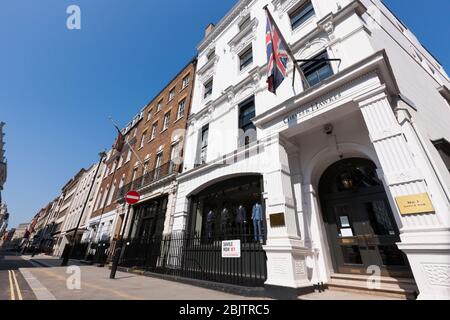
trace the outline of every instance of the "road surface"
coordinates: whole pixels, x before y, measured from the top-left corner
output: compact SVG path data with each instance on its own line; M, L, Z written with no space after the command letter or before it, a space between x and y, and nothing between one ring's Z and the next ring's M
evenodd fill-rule
M0 251L0 300L37 300L33 292L19 270L19 268L33 268L32 264L22 259L21 256L11 252Z

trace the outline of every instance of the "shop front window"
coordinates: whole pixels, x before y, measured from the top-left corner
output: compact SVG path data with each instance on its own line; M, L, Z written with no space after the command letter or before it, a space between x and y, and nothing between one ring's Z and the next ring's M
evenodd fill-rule
M264 206L262 199L261 176L245 176L243 177L235 178L224 181L207 188L192 199L191 212L191 232L195 235L201 237L203 241L208 242L227 240L240 240L243 242L264 242L266 238L265 213Z

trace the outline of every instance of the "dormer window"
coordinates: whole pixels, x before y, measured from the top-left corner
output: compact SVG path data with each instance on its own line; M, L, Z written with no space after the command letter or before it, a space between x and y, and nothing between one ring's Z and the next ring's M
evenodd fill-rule
M315 15L314 7L313 6L310 0L308 2L294 10L289 15L291 23L292 30L294 30L305 23L308 19Z

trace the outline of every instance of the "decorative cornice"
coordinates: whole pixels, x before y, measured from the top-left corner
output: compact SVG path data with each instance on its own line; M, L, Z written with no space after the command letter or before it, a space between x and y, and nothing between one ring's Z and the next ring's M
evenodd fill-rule
M216 55L211 59L203 66L197 71L197 75L202 78L203 78L204 75L208 73L208 74L211 72L207 72L215 68L219 60L219 57Z
M276 11L278 12L280 18L292 8L297 4L300 2L297 0L272 0L275 10ZM306 0L303 0L303 2L306 2Z
M229 24L240 15L242 11L247 10L246 8L250 2L254 0L240 0L227 14L216 26L212 32L197 46L198 51L201 52L205 50L210 44L220 33L224 31Z
M258 25L258 21L255 17L248 26L247 26L236 35L228 44L232 53L236 53L241 51L243 49L256 38L256 30Z

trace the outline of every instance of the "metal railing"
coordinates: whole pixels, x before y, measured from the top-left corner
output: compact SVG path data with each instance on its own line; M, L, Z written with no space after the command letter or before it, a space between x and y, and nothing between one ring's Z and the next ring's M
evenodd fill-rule
M261 243L253 239L253 235L241 235L221 237L217 235L212 239L197 235L189 235L182 233L147 239L138 239L124 240L123 249L119 262L119 266L138 269L156 273L207 281L251 287L262 287L267 278L266 256ZM241 258L222 258L222 241L230 239L241 240ZM119 241L116 245L122 245Z
M169 176L177 174L181 172L181 168L182 166L171 161L166 163L138 178L118 190L114 198L117 200L123 199L129 191L134 190L140 190L149 186L149 185Z

